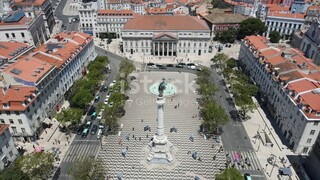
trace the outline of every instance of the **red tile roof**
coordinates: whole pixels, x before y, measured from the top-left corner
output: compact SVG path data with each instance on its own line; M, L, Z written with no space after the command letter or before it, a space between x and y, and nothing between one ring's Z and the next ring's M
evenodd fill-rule
M279 12L273 11L275 12L268 12L268 15L266 16L271 17L278 17L285 18L300 19L304 19L305 15L305 14L292 13L286 12Z
M0 110L15 111L24 111L36 98L36 87L21 86L15 85L13 86L12 86L5 91L3 88L0 88ZM10 105L9 106L9 108L4 108L4 104ZM25 102L26 104L24 105L21 103Z
M0 59L3 58L11 59L22 53L24 53L27 48L30 47L29 45L25 43L15 42L16 41L9 42L5 42L1 41L0 44Z
M271 11L284 11L289 12L290 11L290 7L289 6L285 6L278 4L267 4L268 9L269 13Z
M208 26L204 21L192 16L158 16L156 15L152 16L146 15L148 16L140 16L130 20L125 24L123 30L203 30L208 31L210 30Z
M24 6L40 6L47 0L13 0L13 4L15 5Z
M0 135L2 135L9 127L9 125L7 124L0 124Z

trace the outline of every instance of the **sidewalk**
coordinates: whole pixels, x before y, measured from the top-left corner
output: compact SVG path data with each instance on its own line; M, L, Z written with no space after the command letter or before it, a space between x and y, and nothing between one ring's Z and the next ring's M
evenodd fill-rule
M204 66L210 67L211 63L211 58L213 58L217 53L217 49L213 46L215 46L215 42L214 41L212 45L213 47L212 53L207 54L199 56L191 56L187 55L175 57L167 57L161 56L163 57L157 57L149 55L148 56L141 53L130 54L126 53L122 53L119 48L121 40L122 39L113 39L111 43L107 44L106 38L105 40L101 40L100 38L94 38L94 43L98 46L103 48L111 52L123 57L127 57L129 59L137 62L144 63L152 62L158 64L173 64L181 62L188 63L195 63L200 64ZM233 45L233 47L229 48L225 48L220 52L227 54L231 59L231 57L236 58L238 57L238 53L240 49L240 44L235 44L237 45Z
M243 122L243 124L254 148L261 165L263 168L267 179L273 180L278 179L283 179L278 174L279 168L286 167L290 167L292 166L289 162L287 155L294 155L294 153L284 145L282 144L280 139L274 130L271 124L269 119L267 119L266 115L263 110L259 107L248 113L248 115L252 118ZM293 168L291 168L292 174L291 179L299 179L295 172ZM273 160L270 164L270 158L271 154L275 155L275 164ZM253 97L253 101L257 104L257 100ZM257 138L258 131L261 138ZM285 158L282 161L281 158Z
M39 146L43 148L45 152L52 152L57 155L55 155L55 159L54 166L58 167L60 163L63 159L73 139L76 135L71 133L70 135L67 135L59 130L59 122L54 118L51 119L53 120L46 119L45 121L50 123L53 125L49 128L46 128L40 136L38 141L32 142L17 142L16 144L19 146L23 147L26 151L25 153L29 153L34 152L34 147L35 147ZM65 102L60 109L69 107L69 104L66 100Z

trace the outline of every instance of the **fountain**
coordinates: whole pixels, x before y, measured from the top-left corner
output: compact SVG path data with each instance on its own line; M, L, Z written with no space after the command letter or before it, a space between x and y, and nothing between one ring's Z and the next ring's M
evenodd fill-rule
M159 95L159 87L162 82L163 84L161 85L165 87L162 93L163 96L165 97L175 95L177 91L177 87L174 84L163 81L161 82L157 82L153 84L149 87L149 91L153 94L157 96Z

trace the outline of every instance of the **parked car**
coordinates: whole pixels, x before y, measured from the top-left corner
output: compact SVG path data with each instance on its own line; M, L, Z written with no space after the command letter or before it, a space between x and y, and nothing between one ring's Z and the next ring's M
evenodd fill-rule
M101 109L97 117L98 120L101 120L103 115L104 109Z
M116 80L112 80L114 81L111 83L116 84Z
M95 97L94 102L98 102L100 98L100 96L98 95L96 96Z
M159 68L155 65L153 65L148 67L151 69L155 69Z
M147 63L147 66L153 66L155 64L153 63Z
M172 64L168 64L165 66L170 67L174 67L174 65Z
M159 66L158 65L159 69L167 69L167 67L163 65Z
M105 127L105 125L104 124L100 122L99 125L99 129L104 129Z
M179 64L174 67L178 68L183 68L183 65L179 65Z
M182 65L183 66L187 64L185 63L178 63L178 65Z
M95 112L95 107L93 105L89 110L87 114L90 115L94 112Z
M106 98L110 99L108 98L110 98L110 93L107 93Z
M93 127L91 129L91 134L93 135L97 132L98 126L97 125L93 125Z
M113 107L113 102L110 102L108 106L111 107Z
M188 69L195 70L196 68L196 66L192 65L191 66L187 66Z
M101 89L101 91L107 92L106 91L108 90L108 86L107 85L103 85Z
M104 101L104 105L105 103L107 106L108 102L108 99L110 98L106 98Z

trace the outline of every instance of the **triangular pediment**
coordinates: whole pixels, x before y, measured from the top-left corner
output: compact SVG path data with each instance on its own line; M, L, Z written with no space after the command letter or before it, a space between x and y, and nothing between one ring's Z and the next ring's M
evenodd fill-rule
M153 39L158 40L176 40L177 39L176 36L170 33L161 33L157 35L155 35Z

